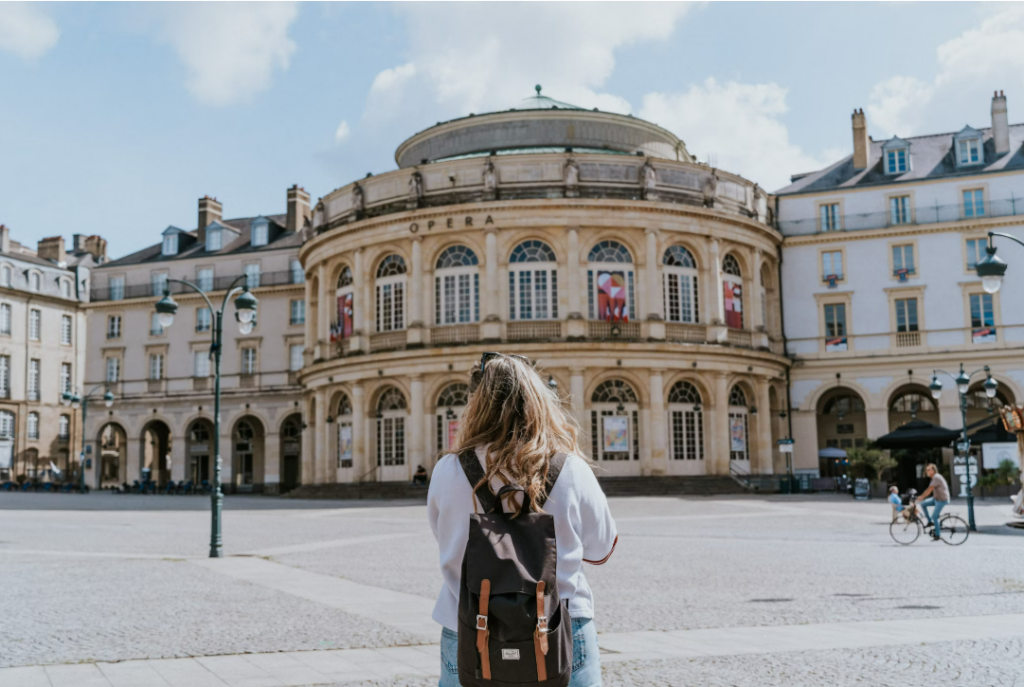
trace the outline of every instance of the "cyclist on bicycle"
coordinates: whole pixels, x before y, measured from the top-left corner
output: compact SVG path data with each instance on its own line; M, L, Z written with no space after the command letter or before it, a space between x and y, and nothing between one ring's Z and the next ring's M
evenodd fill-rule
M929 486L921 495L917 502L920 506L933 530L931 535L933 541L937 541L941 538L939 522L939 517L942 511L949 503L949 491L947 482L939 472L935 464L928 464L925 468L926 474L931 480ZM934 510L930 514L928 506L934 506Z

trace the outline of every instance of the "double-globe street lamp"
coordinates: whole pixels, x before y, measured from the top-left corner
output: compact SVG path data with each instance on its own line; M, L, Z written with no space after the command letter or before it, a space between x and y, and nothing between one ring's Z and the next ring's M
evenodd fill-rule
M981 372L985 373L986 379L983 385L986 396L991 399L995 397L999 383L991 377L989 365L966 375L961 362L959 373L955 377L948 372L941 370L933 370L933 377L929 388L934 399L938 400L941 396L943 387L938 378L938 374L945 374L954 380L959 397L962 426L962 435L957 444L957 449L964 461L968 509L968 518L970 531L976 531L973 496L971 481L970 458L968 453L970 448L970 441L967 435L967 395L970 388L972 377Z
M67 392L63 393L61 397L62 404L76 409L82 407L82 429L81 448L79 465L80 481L80 493L86 493L85 466L86 442L85 429L89 398L102 387L107 389L102 398L106 408L110 408L113 404L115 398L113 394L104 383L96 386L86 394L80 397L77 393Z
M220 453L220 398L222 338L222 326L224 311L230 299L237 293L241 292L235 300L236 315L241 335L249 334L253 329L258 301L248 290L248 285L240 288L236 285L248 278L244 274L232 282L224 296L220 309L215 311L213 304L201 288L188 281L173 279L167 281L181 284L202 296L215 317L212 330L210 352L214 360L214 432L213 437L214 469L213 490L211 496L211 525L210 558L222 557L221 513L223 498L221 487L221 477L222 461ZM165 289L163 297L155 305L160 325L164 328L169 328L173 323L178 306L171 296L169 290Z

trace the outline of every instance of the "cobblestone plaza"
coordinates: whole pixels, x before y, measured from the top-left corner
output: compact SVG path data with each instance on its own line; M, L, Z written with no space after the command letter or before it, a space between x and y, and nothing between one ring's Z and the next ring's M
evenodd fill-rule
M436 549L421 502L316 502L228 496L224 523L225 559L207 559L209 512L206 498L117 495L2 494L0 501L5 528L0 543L0 687L241 685L436 685L439 629L428 617L440 584ZM613 498L610 503L621 533L618 550L606 566L586 569L594 588L605 685L1024 685L1024 552L1014 531L1004 526L1009 510L1003 500L978 501L979 533L957 548L922 540L910 547L895 546L887 531L889 509L885 503L822 495L793 497Z

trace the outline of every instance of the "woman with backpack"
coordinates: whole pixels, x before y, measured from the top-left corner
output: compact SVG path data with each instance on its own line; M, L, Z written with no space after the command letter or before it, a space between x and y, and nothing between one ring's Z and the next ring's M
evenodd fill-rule
M579 426L524 356L485 353L471 375L469 400L460 420L456 449L438 461L431 478L428 499L428 518L439 548L444 583L432 616L442 626L440 687L500 687L504 685L555 687L600 687L601 675L592 597L582 563L603 564L611 555L617 542L617 530L591 464L579 448Z

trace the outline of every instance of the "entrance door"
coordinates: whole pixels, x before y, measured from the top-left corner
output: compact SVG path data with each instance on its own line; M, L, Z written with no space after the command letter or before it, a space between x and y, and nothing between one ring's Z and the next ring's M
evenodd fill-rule
M236 443L236 450L238 469L235 475L235 486L237 491L242 492L251 492L253 489L253 455L251 442L246 441Z
M189 479L193 484L197 486L201 485L203 481L209 479L209 456L206 452L190 455Z
M300 458L298 454L292 454L286 453L283 457L283 468L281 478L281 493L285 493L297 487L299 483L299 476Z
M406 462L406 416L404 411L389 411L377 420L377 459L382 481L403 481L410 479L409 472Z

